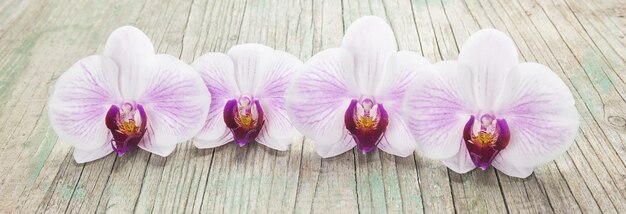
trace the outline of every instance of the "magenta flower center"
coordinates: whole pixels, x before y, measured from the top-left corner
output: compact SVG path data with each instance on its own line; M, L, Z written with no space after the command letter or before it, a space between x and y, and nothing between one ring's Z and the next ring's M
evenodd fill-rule
M372 99L366 98L359 101L353 99L346 111L344 119L346 127L351 134L356 143L358 148L365 154L374 150L382 139L383 135L386 130L388 123L388 115L382 104L376 104Z
M510 139L510 132L506 120L502 119L497 119L492 115L486 114L481 116L478 121L473 114L465 126L463 136L466 145L471 158L475 166L484 170L488 169L494 159L502 149L506 148Z
M118 155L122 155L127 152L136 149L146 131L147 117L143 107L139 104L134 104L126 102L121 105L121 108L115 105L111 106L107 113L105 120L107 128L110 129L113 138L111 141L111 145L113 149Z
M233 99L226 102L224 109L224 120L233 135L234 141L236 143L241 147L253 141L259 134L264 124L264 116L263 111L259 103L259 101L249 96L242 96L238 99Z

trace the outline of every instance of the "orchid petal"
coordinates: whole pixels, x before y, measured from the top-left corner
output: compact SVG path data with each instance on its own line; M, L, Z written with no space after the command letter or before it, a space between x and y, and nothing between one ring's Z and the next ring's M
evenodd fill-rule
M518 166L514 165L507 161L501 156L497 156L494 160L491 165L495 168L507 175L509 176L521 178L525 178L529 176L533 173L534 169L534 167L522 166Z
M344 153L350 150L356 146L352 136L347 132L345 132L338 141L335 141L330 143L324 142L325 143L318 142L314 142L316 151L322 158L327 158L336 156Z
M504 86L503 78L505 79L509 70L518 64L518 58L517 51L513 42L507 35L499 31L492 29L484 29L473 34L464 44L458 57L458 62L460 71L470 73L473 86L474 96L480 108L485 111L491 111L499 94L502 90Z
M264 112L265 120L264 126L259 134L257 138L260 143L272 148L283 151L287 149L292 140L298 133L297 131L291 123L288 116L284 101L284 99L278 99L265 100L262 99L258 102L261 104L261 108Z
M288 149L288 145L293 137L298 134L297 130L293 127L287 114L285 99L285 92L290 82L294 75L296 70L301 68L302 62L295 57L285 52L279 51L273 51L261 60L259 65L259 69L256 73L255 82L255 90L254 97L258 98L265 115L265 120L264 127L260 135L267 134L271 138L276 139L276 141L264 141L266 145L274 143L288 143L285 145L274 145L273 147Z
M142 149L149 152L160 156L165 157L172 153L176 149L176 144L166 144L172 142L176 142L176 136L172 135L167 135L159 134L159 130L155 130L149 126L148 129L144 135L141 142L137 145Z
M113 152L113 148L110 144L106 143L107 144L104 144L100 147L95 149L89 150L81 150L77 148L74 149L73 156L76 162L80 164L80 163L84 163L99 159ZM110 136L107 141L111 142L111 140Z
M257 44L242 44L233 47L229 50L227 54L232 60L234 64L235 75L235 79L239 89L242 94L249 95L254 94L256 73L258 72L261 61L263 59L274 50L269 47L263 45Z
M137 102L142 104L147 114L148 122L148 129L146 133L152 136L148 138L144 137L143 149L149 146L158 147L162 147L174 145L178 142L182 142L190 139L201 130L205 123L211 98L210 94L200 76L192 67L173 57L168 55L155 55L152 59L150 66L141 73L141 82L136 83L141 95ZM166 151L171 148L157 148Z
M406 157L414 153L415 149L417 148L417 144L414 139L411 135L409 130L405 122L401 118L401 114L392 112L389 116L389 123L386 130L383 138L378 146L378 148L386 152L397 156Z
M230 130L225 126L223 115L224 111L224 107L227 101L236 97L239 95L239 90L235 80L234 65L231 59L227 55L219 53L208 53L195 60L191 66L199 73L203 80L211 95L211 102L207 119L203 128L194 139L195 145L200 148L210 148L222 145L232 140L232 136L229 138L223 134L226 133L230 134Z
M323 156L336 155L346 151L346 147L353 148L356 144L352 143L348 146L344 145L346 141L347 130L344 123L344 115L353 97L357 96L356 91L358 91L355 81L348 73L353 67L353 55L344 49L336 48L326 50L319 53L312 57L306 64L301 71L297 73L287 91L287 101L288 113L294 126L304 135L315 141L318 152Z
M343 39L342 46L354 55L354 69L348 70L356 79L361 91L365 95L373 95L380 82L388 57L397 51L397 46L394 34L391 28L383 19L373 16L365 16L357 20L347 29Z
M382 82L379 86L376 93L377 102L385 104L386 111L400 113L403 99L406 91L414 80L422 73L428 70L432 70L433 68L427 60L415 52L401 51L390 56L386 67L386 72L382 78Z
M135 83L143 81L141 76L141 72L147 65L149 59L155 55L154 47L148 37L140 30L131 26L125 26L117 29L110 35L105 45L104 51L104 55L112 59L116 63L119 68L120 74L119 81L119 86L122 96L126 99L136 99L138 95L135 87Z
M579 125L579 115L574 104L574 99L569 89L558 76L547 67L536 63L523 63L513 68L505 82L507 86L500 97L496 114L501 118L506 119L510 130L510 140L508 146L499 153L504 158L505 162L518 166L533 167L552 160L567 150L574 141Z
M422 151L423 155L435 159L446 159L451 157L458 153L459 149L459 141L461 143L464 126L471 114L476 111L476 104L472 101L470 86L467 80L467 75L457 72L457 64L453 61L446 61L435 64L436 71L427 71L413 82L411 88L406 91L405 99L403 103L403 113L407 125Z
M226 144L233 141L234 139L230 131L231 130L224 130L224 133L220 136L216 138L212 137L213 138L203 138L197 135L194 139L194 146L201 149L218 147Z
M105 124L105 116L110 106L119 102L120 98L117 82L118 78L118 72L117 67L114 62L106 57L100 56L90 56L80 60L76 63L60 76L56 83L55 90L49 100L48 106L49 116L52 125L59 137L72 145L77 149L82 150L92 150L100 148L104 145L109 145L108 136L109 131Z
M453 171L460 174L468 172L476 168L476 167L472 160L470 156L467 148L464 141L462 140L458 142L460 147L455 155L449 158L442 160L443 164Z

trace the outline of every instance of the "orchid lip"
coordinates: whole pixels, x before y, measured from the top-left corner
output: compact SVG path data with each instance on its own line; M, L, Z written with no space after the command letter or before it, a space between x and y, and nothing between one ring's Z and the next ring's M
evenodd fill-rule
M226 125L231 131L235 143L242 147L251 142L258 136L265 122L263 111L258 100L250 96L242 96L237 99L231 99L225 104L224 111L224 121Z
M496 117L490 114L480 115L480 120L476 120L476 116L472 115L465 126L463 134L464 141L472 161L475 166L483 170L487 170L499 152L507 147L510 139L510 133L508 125L505 119L496 119Z
M147 116L142 105L126 102L121 105L121 108L115 105L111 106L108 111L105 120L107 128L111 131L113 138L110 143L113 149L118 155L122 155L137 148L139 143L146 131L147 120Z
M374 151L382 139L388 124L388 115L382 104L378 103L378 105L372 98L363 98L360 102L355 99L352 100L346 111L344 118L345 125L355 141L360 151L364 154Z

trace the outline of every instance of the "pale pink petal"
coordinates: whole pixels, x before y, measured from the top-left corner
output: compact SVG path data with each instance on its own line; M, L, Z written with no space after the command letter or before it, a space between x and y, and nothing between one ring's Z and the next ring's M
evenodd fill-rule
M384 137L378 147L385 152L399 156L405 157L412 154L416 148L417 144L411 135L406 123L402 118L401 107L405 92L411 84L420 74L433 69L433 67L427 60L415 52L401 51L391 55L387 61L386 70L381 83L378 88L376 94L377 102L382 103L389 114L389 123L386 131Z
M109 37L104 48L104 55L112 59L118 65L120 73L119 81L120 81L119 85L122 96L126 99L136 99L138 95L135 87L136 83L142 81L141 72L147 65L149 59L155 55L154 47L148 37L140 30L131 26L125 26L116 29Z
M266 146L273 149L281 151L285 151L289 149L289 145L293 142L294 137L288 138L273 138L268 135L264 128L264 130L260 132L258 137L257 138L257 142Z
M232 47L227 54L232 60L234 64L235 75L235 79L237 84L240 91L243 95L250 95L254 93L255 87L254 83L257 76L256 74L259 70L260 65L262 60L269 55L274 51L272 48L262 45L258 44L243 44Z
M361 91L365 95L373 95L379 84L384 72L386 62L389 56L397 52L397 46L394 34L391 28L383 19L373 16L365 16L353 22L347 30L343 38L342 47L350 51L354 57L354 69L349 71L356 79Z
M509 162L508 162L501 156L495 156L493 163L492 161L492 166L505 174L509 176L521 178L525 178L529 176L533 173L534 167L524 166L518 166L514 165Z
M357 87L354 78L347 72L353 69L353 58L351 53L343 49L337 48L322 51L311 58L303 69L296 74L287 92L287 104L289 117L294 125L302 134L316 142L316 148L324 147L322 152L318 151L322 156L329 154L339 154L346 151L342 143L348 131L345 127L344 120L344 115L352 98L359 98ZM355 146L355 143L351 143L350 148Z
M149 138L144 137L143 141L140 146L143 144L143 149L149 146L160 147L174 145L179 142L187 141L199 132L205 124L209 109L211 96L200 76L192 67L173 57L168 55L157 55L151 58L153 62L141 74L142 81L136 83L141 95L137 102L143 106L147 115L147 133L154 136ZM162 151L169 151L169 146Z
M462 138L458 143L459 149L457 153L453 156L447 159L443 159L442 161L444 165L455 172L460 174L468 172L476 168L475 164L472 161L466 146L466 145Z
M401 114L397 113L393 113L389 112L389 123L382 139L378 146L378 148L386 152L397 156L406 157L414 153L414 152L417 147L417 143L416 143L407 126L403 120Z
M485 29L472 34L470 38L465 42L459 54L458 61L460 72L466 72L470 73L473 86L474 95L480 108L485 111L493 110L494 103L505 85L502 80L505 79L509 70L518 64L518 56L517 51L513 42L507 35L499 31L492 29Z
M297 131L291 123L284 103L284 98L275 98L271 99L260 99L259 102L264 113L265 117L265 122L263 127L257 138L260 143L272 148L283 151L287 149L292 140L298 133Z
M81 150L77 148L74 149L73 156L76 162L79 163L84 163L99 159L113 152L113 148L112 148L111 144L107 143L108 144L104 144L98 148L91 150ZM111 140L110 136L107 141L111 142Z
M569 89L558 76L547 67L536 63L522 63L513 69L506 80L506 87L502 93L497 106L496 116L507 120L510 131L511 138L508 146L499 153L507 162L519 166L533 167L552 160L566 151L574 141L579 125L579 115L574 104L574 99Z
M224 130L224 131L221 136L220 136L216 138L212 137L213 138L203 138L200 136L195 136L193 140L196 147L201 149L208 148L212 148L221 146L233 141L234 139L232 134L230 130Z
M314 142L316 151L322 158L327 158L336 156L344 153L350 150L356 146L356 144L354 141L352 136L346 131L341 138L337 141L336 141L329 143L322 143Z
M427 71L414 81L410 89L406 91L405 99L403 103L403 114L408 127L418 144L424 156L435 159L446 159L451 157L458 153L459 149L459 144L462 138L464 126L472 114L477 111L476 106L472 99L470 85L466 75L457 71L456 61L446 61L435 64L436 71Z
M225 132L231 133L226 126L223 119L224 109L227 100L234 99L238 97L240 93L235 79L234 66L232 60L227 55L219 53L208 53L195 60L191 66L199 73L208 89L211 94L211 104L206 122L202 130L198 133L194 139L194 144L200 148L211 148L216 146L220 146L228 142L224 135Z
M82 59L76 63L60 76L56 83L54 92L49 99L48 107L49 115L52 126L60 138L81 150L92 150L100 148L104 145L108 145L108 135L109 131L105 124L105 116L111 105L120 103L120 97L117 83L118 77L118 71L114 62L106 57L100 56L91 56Z
M170 135L158 134L160 130L156 130L149 125L146 132L143 137L141 142L137 145L142 149L149 152L160 156L165 157L172 153L176 149L176 144L166 144L172 142L176 142L176 139L174 135Z

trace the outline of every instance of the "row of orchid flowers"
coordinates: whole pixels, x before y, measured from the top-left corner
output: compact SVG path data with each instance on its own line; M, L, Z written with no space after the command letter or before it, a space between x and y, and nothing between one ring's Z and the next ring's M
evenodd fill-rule
M232 142L242 146L256 141L275 150L287 150L295 137L301 134L313 140L318 154L323 157L335 156L357 147L363 154L379 149L391 154L404 157L412 154L418 146L423 156L440 160L453 171L464 173L476 168L485 170L492 166L511 176L527 178L538 165L552 160L567 150L574 140L579 124L579 115L574 105L574 98L566 85L548 67L534 63L519 63L516 49L512 40L498 30L486 29L475 33L465 42L456 61L444 61L432 64L417 53L398 50L392 29L379 17L362 17L347 29L341 47L324 50L304 63L290 54L257 44L236 45L226 53L207 53L189 65L172 56L155 54L153 45L144 33L133 27L121 27L113 32L106 43L103 55L94 55L81 59L61 75L49 100L49 118L60 138L73 145L75 161L82 163L101 158L113 152L122 155L138 147L163 157L173 152L177 143L192 139L197 148L213 148Z

